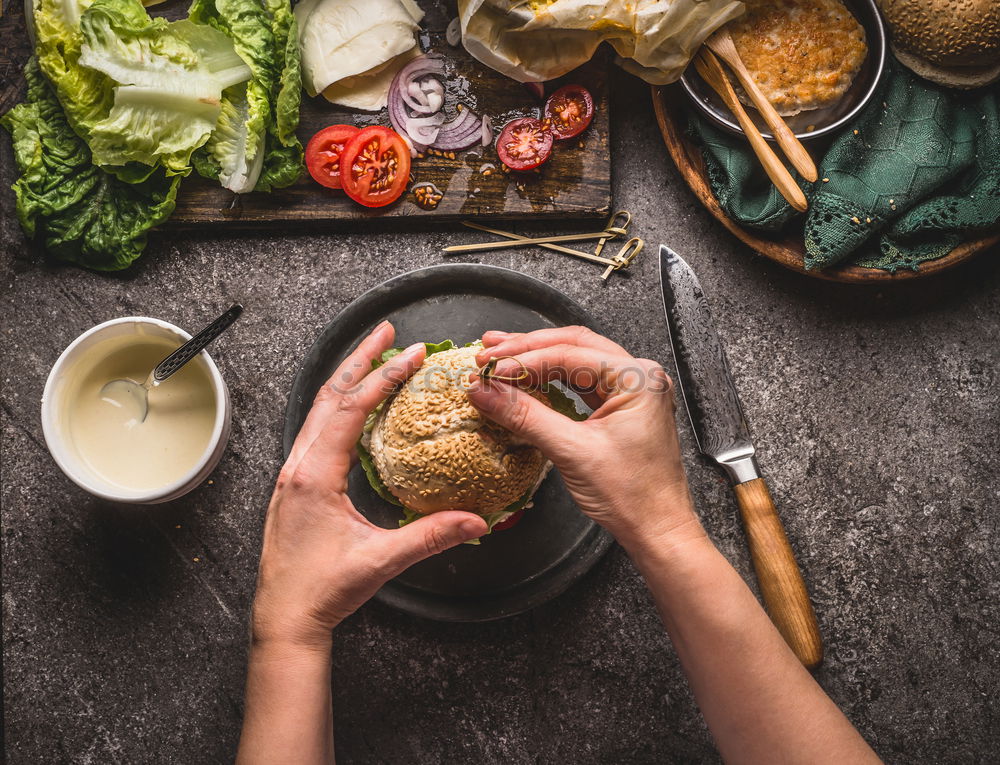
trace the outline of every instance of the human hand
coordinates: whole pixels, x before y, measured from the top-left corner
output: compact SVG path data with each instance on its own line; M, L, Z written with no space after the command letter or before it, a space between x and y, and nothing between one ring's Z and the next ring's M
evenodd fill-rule
M422 364L425 351L422 343L410 347L373 372L370 363L393 344L394 329L385 321L360 344L322 387L282 469L267 512L253 613L254 641L276 641L297 645L329 647L331 629L371 597L385 582L420 560L486 533L486 522L476 514L454 511L438 512L394 531L377 527L356 511L347 494L348 474L366 417Z
M610 531L628 549L652 540L676 541L705 536L692 506L679 450L672 382L660 365L647 359L636 359L616 343L583 327L562 327L521 334L487 332L483 337L484 348L476 357L480 366L497 357L495 376L511 378L526 370L526 383L536 385L558 379L577 392L594 411L585 422L573 422L515 386L502 381L474 378L469 394L471 401L485 415L538 447L556 465L576 502L585 513Z

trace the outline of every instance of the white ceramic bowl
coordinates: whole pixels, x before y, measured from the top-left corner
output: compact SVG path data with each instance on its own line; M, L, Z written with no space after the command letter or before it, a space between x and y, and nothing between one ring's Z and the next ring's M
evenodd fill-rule
M216 365L204 350L200 354L207 367L215 395L216 411L210 439L203 453L193 468L173 483L149 490L131 490L109 482L96 473L80 458L69 437L63 413L69 371L88 360L87 351L105 340L129 335L163 337L185 342L192 336L168 322L146 317L125 317L100 324L85 332L66 348L54 365L47 379L41 403L41 415L44 437L48 448L58 466L74 483L95 496L112 501L137 504L156 504L179 498L201 484L218 464L228 441L231 425L231 406L227 387Z

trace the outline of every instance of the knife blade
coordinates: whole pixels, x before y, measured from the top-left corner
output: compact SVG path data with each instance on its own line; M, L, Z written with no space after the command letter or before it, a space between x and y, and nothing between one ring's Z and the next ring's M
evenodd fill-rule
M815 667L822 659L822 645L814 612L793 552L760 471L750 433L705 294L695 273L681 257L664 244L660 246L659 261L662 297L677 373L676 382L686 407L699 450L723 468L733 485L762 595L772 620L796 655L808 667Z

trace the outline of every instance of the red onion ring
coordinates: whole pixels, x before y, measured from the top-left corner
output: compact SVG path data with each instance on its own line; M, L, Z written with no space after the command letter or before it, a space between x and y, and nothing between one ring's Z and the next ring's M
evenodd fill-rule
M444 104L444 65L442 56L428 54L415 59L400 69L391 83L388 102L389 118L393 128L409 143L413 156L432 148L442 151L462 151L486 140L488 118L481 118L466 107L451 121L445 123L442 109ZM488 142L492 140L492 129L490 125Z
M487 115L484 115L481 123L481 142L483 147L489 146L493 140L493 126L491 118Z
M453 120L442 125L436 140L433 144L433 148L445 151L455 151L467 149L481 141L482 127L480 118L470 110L465 109Z

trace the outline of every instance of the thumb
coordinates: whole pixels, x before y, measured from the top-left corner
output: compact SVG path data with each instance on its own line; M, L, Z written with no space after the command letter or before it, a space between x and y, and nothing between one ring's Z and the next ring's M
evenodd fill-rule
M387 548L384 552L384 557L389 567L394 570L393 577L410 566L427 558L464 542L483 536L488 530L486 522L481 516L468 512L450 510L432 513L383 536Z
M484 382L481 378L474 378L467 392L470 400L476 408L490 419L537 447L551 459L564 450L568 440L567 426L572 426L573 422L518 387L497 381Z

